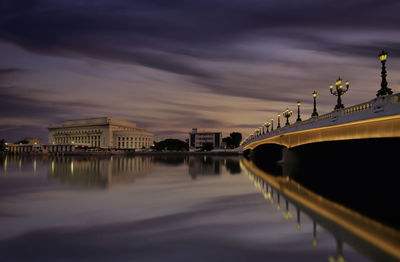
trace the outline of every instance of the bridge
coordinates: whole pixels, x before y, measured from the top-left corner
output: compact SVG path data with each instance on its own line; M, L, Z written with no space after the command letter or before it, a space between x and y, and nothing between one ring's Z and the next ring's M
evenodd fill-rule
M261 145L272 144L278 145L288 149L308 144L321 142L334 141L341 141L358 139L395 138L400 137L400 93L389 95L379 96L367 102L352 106L338 109L323 115L312 117L304 121L298 121L270 131L266 126L265 131L263 126L241 142L240 149L244 151L254 150Z

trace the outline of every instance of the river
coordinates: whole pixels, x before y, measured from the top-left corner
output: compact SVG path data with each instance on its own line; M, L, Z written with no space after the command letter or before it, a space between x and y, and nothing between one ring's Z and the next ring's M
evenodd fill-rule
M313 214L318 211L308 209L302 203L290 198L282 192L278 200L279 190L273 188L275 179L282 179L280 175L261 177L269 174L252 167L252 162L235 156L121 156L98 157L2 156L0 165L0 261L344 261L372 261L377 258L354 245L354 241L349 244L345 241L339 245L338 239L325 219L316 221Z

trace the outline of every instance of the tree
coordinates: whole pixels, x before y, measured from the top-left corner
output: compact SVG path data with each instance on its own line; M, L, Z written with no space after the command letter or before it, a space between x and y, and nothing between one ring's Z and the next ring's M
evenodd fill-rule
M241 133L236 132L232 132L231 134L230 132L230 136L232 140L232 145L235 147L233 148L239 147L240 143L242 139L242 137Z
M226 144L227 148L235 148L239 146L242 139L242 137L241 133L236 132L232 132L231 134L230 132L230 136L223 138L222 141Z
M158 151L166 150L179 151L187 151L188 149L188 143L185 142L178 139L166 139L164 140L159 142L155 142L154 145L153 149L157 150Z
M224 138L223 137L222 142L224 142L227 148L231 148L232 142L232 138L229 136Z
M28 140L24 138L24 139L19 140L21 141L16 142L16 144L27 144L30 142Z

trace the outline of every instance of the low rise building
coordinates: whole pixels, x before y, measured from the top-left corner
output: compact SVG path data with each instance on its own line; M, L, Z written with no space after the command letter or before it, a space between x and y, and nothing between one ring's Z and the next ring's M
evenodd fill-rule
M201 149L205 143L210 143L215 148L219 148L221 147L222 137L222 133L220 132L198 132L197 128L193 128L191 133L189 133L189 146L191 150Z

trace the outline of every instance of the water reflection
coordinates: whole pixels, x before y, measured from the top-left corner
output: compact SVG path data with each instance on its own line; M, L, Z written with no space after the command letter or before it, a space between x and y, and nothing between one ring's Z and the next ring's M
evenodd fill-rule
M51 179L56 179L64 183L72 185L79 185L89 187L105 188L115 184L120 184L133 183L136 179L149 173L152 166L152 162L150 158L136 157L114 157L108 158L91 157L83 158L65 157L55 158L50 161L48 172L48 177Z
M249 168L239 157L180 156L166 157L134 157L115 156L111 157L63 157L1 158L0 195L0 261L84 261L88 260L105 261L128 261L133 257L139 261L251 261L269 260L274 261L326 261L327 255L332 253L332 259L338 259L333 239L323 228L322 220L313 215L289 196L289 189L278 190L273 183L249 175L250 179L261 191L268 205L253 187L247 183ZM344 246L346 254L357 258L358 254ZM286 179L274 177L284 184ZM302 233L296 232L291 223ZM94 187L108 190L92 190ZM112 186L115 184L127 184L123 186ZM338 250L343 248L343 241ZM315 221L309 220L308 215Z
M240 174L241 170L239 158L235 157L209 156L186 156L182 155L170 156L138 156L134 157L118 156L104 157L62 156L58 157L38 156L3 156L0 160L5 175L10 168L14 175L17 167L19 173L24 173L24 175L36 175L38 171L39 165L47 166L47 177L52 180L58 180L64 184L84 186L94 188L106 188L115 184L132 183L138 178L144 176L149 173L155 164L160 164L170 166L178 166L186 164L187 168L187 172L194 180L199 176L217 176L221 174L224 166L230 175Z
M241 173L240 163L239 158L235 157L209 156L189 156L188 159L189 174L194 180L198 176L216 175L220 175L222 171L222 166L225 166L226 170L232 175L239 174Z
M344 261L343 250L343 242L348 243L360 252L377 261L398 261L400 258L400 233L394 229L385 226L377 222L336 203L328 200L316 194L292 180L289 176L283 177L272 176L257 167L253 162L244 159L241 163L243 169L255 186L264 196L266 200L272 204L276 201L276 209L280 211L282 198L284 198L285 207L282 213L283 217L288 220L293 218L289 208L289 204L293 205L296 210L296 226L297 230L301 230L301 215L302 213L310 217L313 223L312 245L317 248L317 225L320 225L333 235L336 241L336 254L329 257L329 261Z

